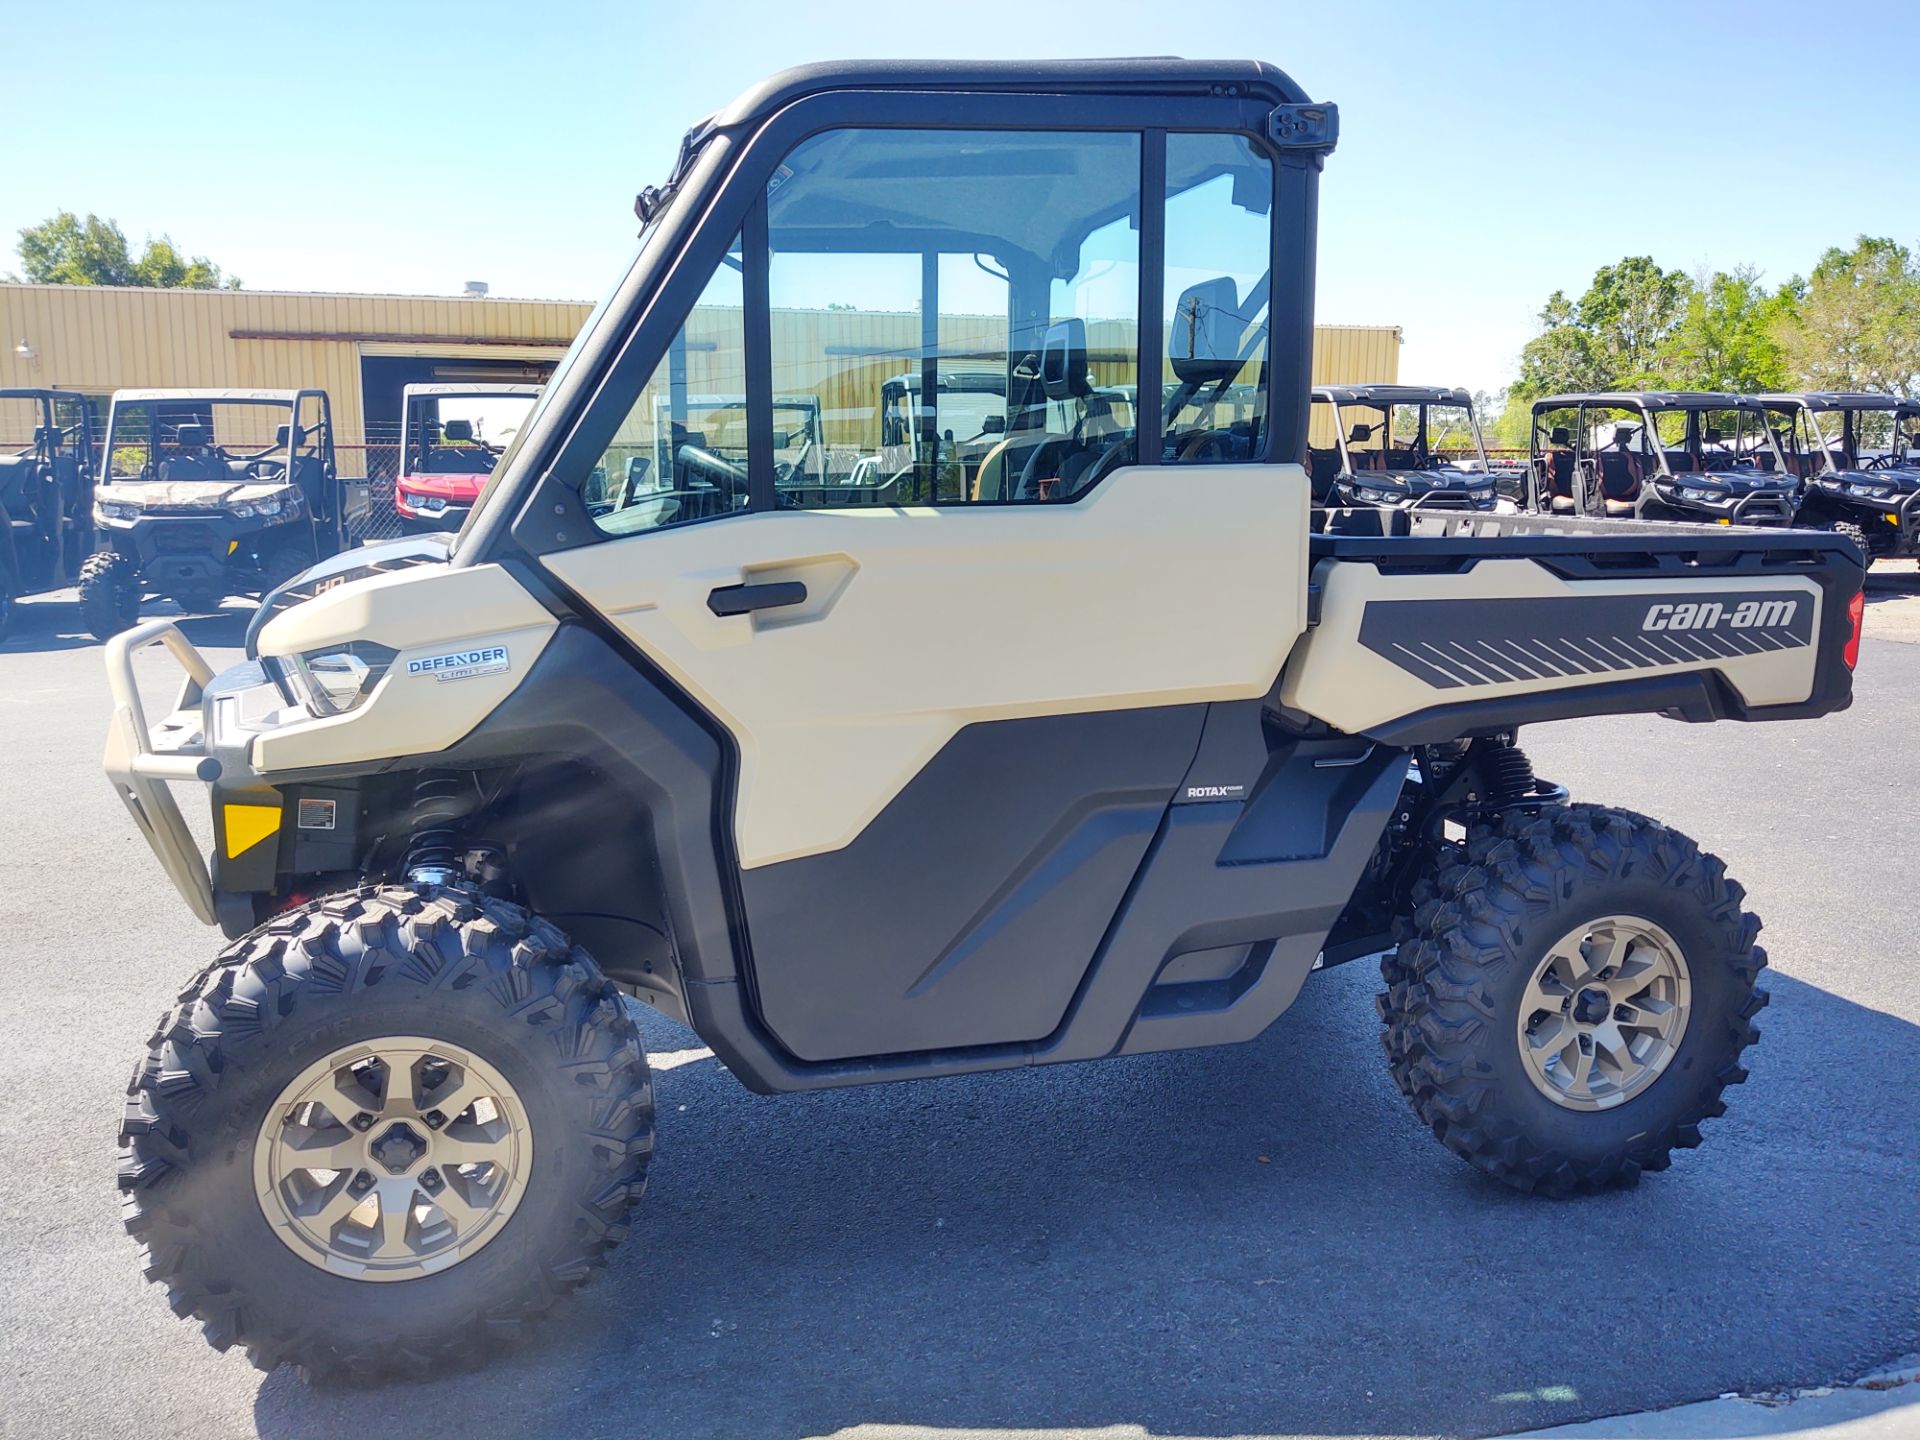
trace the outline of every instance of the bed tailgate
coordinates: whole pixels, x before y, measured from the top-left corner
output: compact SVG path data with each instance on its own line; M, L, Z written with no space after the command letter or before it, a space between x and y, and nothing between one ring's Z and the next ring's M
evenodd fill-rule
M1317 536L1313 569L1318 618L1290 658L1279 689L1282 706L1345 732L1396 744L1419 744L1582 715L1652 712L1687 720L1804 718L1843 709L1851 702L1851 666L1857 653L1863 572L1856 553L1841 537L1809 532L1653 532L1638 525L1631 531L1410 535L1357 540Z

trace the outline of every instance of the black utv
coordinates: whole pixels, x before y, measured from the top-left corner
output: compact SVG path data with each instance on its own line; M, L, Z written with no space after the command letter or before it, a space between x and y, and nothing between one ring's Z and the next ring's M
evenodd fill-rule
M1502 504L1468 391L1453 388L1381 384L1321 386L1313 389L1313 437L1308 446L1315 504L1336 508L1364 506L1399 509L1492 511Z
M1817 392L1767 395L1760 397L1777 420L1776 434L1789 464L1805 482L1798 523L1845 534L1859 546L1864 560L1920 557L1920 402L1885 394Z
M1801 481L1790 469L1769 425L1765 406L1755 397L1721 393L1664 391L1569 394L1539 398L1532 407L1528 509L1550 513L1724 524L1788 526L1794 524Z
M90 416L84 396L50 389L0 389L0 639L7 634L14 598L71 585L91 545L89 517L94 459Z
M343 481L337 473L329 399L319 390L168 390L123 390L114 395L94 509L97 551L80 570L80 600L88 629L102 640L134 624L146 595L167 595L189 612L216 609L225 597L262 594L347 546L366 507L365 481Z

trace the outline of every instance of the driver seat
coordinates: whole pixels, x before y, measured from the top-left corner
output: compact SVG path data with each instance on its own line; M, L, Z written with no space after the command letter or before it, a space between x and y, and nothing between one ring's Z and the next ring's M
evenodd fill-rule
M209 427L196 423L184 423L176 426L175 439L178 452L160 463L159 478L163 481L229 480L233 478L226 462L212 447Z

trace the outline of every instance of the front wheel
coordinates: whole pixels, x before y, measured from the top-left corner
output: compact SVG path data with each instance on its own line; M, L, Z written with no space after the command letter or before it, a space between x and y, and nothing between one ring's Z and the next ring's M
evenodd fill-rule
M95 638L104 641L137 623L142 595L137 569L130 559L114 551L103 551L88 557L82 566L78 580L79 601L85 626Z
M128 1089L119 1172L129 1231L144 1247L146 1277L167 1286L174 1312L198 1318L216 1349L239 1344L262 1370L288 1360L315 1374L361 1381L435 1373L476 1363L605 1264L641 1194L654 1131L649 1071L636 1028L614 986L554 928L517 907L456 892L366 887L287 911L228 948L163 1019Z
M1400 949L1384 962L1383 1039L1395 1080L1444 1145L1487 1173L1519 1189L1563 1196L1635 1183L1643 1172L1667 1168L1672 1150L1699 1144L1701 1121L1724 1114L1723 1090L1747 1078L1740 1054L1759 1037L1752 1020L1768 999L1755 983L1767 957L1754 942L1759 926L1721 862L1683 835L1635 813L1572 805L1536 814L1511 813L1446 851Z

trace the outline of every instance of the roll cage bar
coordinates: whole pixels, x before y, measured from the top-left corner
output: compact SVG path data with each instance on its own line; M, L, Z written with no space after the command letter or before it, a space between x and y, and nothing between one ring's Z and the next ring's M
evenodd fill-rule
M1337 108L1313 102L1280 70L1251 61L1126 60L1054 62L899 62L809 66L774 76L689 132L666 186L642 192L635 209L644 221L640 251L626 277L583 330L524 429L526 443L510 447L455 545L454 564L467 564L600 542L580 490L622 419L617 398L634 396L659 362L709 277L740 238L749 410L749 510L775 509L766 194L784 158L810 137L837 129L1104 131L1139 135L1139 374L1135 434L1159 436L1163 427L1164 334L1167 312L1163 203L1168 132L1199 131L1240 134L1273 164L1267 380L1273 401L1256 462L1297 464L1305 455L1318 171L1337 140ZM955 232L894 233L867 247L921 255L927 270L938 253L966 251L972 238ZM1037 378L1016 376L1009 360L1009 416L1023 408L1016 384L1037 388ZM937 387L937 354L922 356L924 392ZM1160 464L1158 446L1140 446L1137 464ZM861 248L842 230L832 248L845 252ZM1116 216L1081 216L1085 234ZM937 294L924 294L925 313L937 314Z

